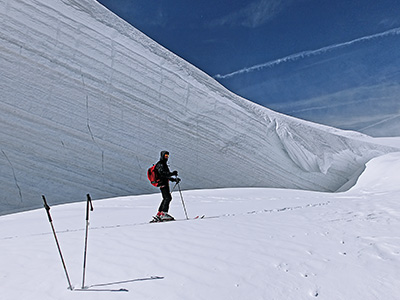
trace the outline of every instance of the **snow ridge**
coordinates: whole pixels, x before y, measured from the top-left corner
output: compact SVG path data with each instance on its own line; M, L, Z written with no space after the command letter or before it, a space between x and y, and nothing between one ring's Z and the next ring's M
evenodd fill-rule
M372 139L287 117L255 104L231 93L209 76L159 45L122 20L93 0L58 0L12 1L0 0L0 87L3 93L0 108L1 181L0 213L41 207L41 195L45 194L53 204L84 200L88 192L95 199L126 195L150 193L156 191L146 180L146 169L158 159L160 150L169 150L171 154L171 168L179 170L183 189L227 187L275 187L335 191L345 184L369 159L399 149L376 144Z

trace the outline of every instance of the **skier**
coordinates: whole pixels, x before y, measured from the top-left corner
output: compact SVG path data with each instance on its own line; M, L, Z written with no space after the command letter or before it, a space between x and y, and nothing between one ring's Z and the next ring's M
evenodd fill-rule
M166 221L175 220L172 216L168 214L170 202L171 202L172 198L169 185L169 181L180 183L180 178L177 177L178 173L177 171L170 172L167 162L169 157L169 151L161 151L160 156L160 160L156 164L155 168L158 173L160 182L158 188L159 186L162 196L162 200L157 213L156 218L159 221Z

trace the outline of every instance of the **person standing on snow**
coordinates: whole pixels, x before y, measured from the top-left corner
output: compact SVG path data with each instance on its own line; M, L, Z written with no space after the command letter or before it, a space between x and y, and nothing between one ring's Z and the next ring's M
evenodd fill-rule
M180 183L180 178L176 177L178 174L177 170L170 172L169 168L167 164L169 156L169 151L161 151L160 156L160 160L156 164L155 168L158 173L160 181L158 186L160 189L162 196L162 201L159 207L158 212L156 217L159 221L163 221L174 220L172 216L168 214L170 202L171 202L172 198L169 185L169 181Z

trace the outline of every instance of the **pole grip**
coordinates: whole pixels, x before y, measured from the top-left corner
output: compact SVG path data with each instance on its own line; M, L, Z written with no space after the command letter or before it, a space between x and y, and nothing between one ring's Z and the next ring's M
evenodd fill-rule
M90 194L87 194L87 198L90 204L90 211L93 211L94 209L92 204L92 200Z
M91 199L90 194L87 194L87 199L86 214L86 221L89 221L89 207L91 212L92 210L93 212L93 208Z
M52 219L50 213L50 207L47 203L46 199L44 195L42 195L42 198L44 203L44 207L47 213L50 224L52 221Z
M87 199L86 214L86 221L89 221L89 208L90 206L90 211L93 211L93 207L91 198L90 194L87 194Z

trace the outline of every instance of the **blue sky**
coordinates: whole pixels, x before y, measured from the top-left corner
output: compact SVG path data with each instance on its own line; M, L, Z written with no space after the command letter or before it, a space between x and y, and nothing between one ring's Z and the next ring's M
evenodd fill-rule
M176 0L97 0L102 4L162 45L215 78L232 91L250 100L280 112L316 122L346 129L357 130L375 136L400 136L400 76L400 0L250 0L246 1L206 0L198 1Z

